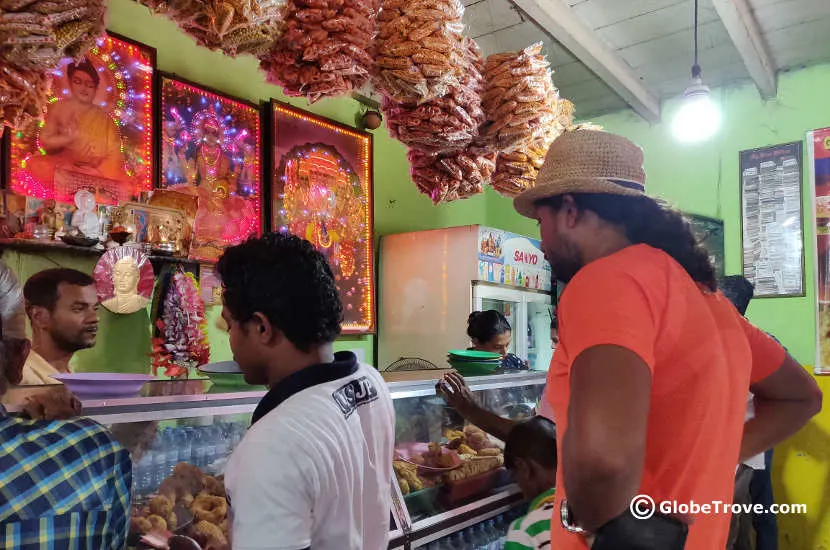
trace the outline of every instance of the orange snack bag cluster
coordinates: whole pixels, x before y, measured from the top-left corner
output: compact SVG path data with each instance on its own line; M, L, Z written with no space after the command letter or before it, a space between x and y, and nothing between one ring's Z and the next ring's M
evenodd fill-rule
M483 155L466 150L447 154L433 155L411 150L408 155L411 167L411 176L420 191L430 197L434 204L466 198L483 192L483 187L490 179L495 169L495 154Z
M548 61L541 53L542 43L537 43L521 51L495 54L488 57L485 64L485 82L483 98L483 106L487 119L485 135L500 152L510 152L522 149L537 140L544 139L549 125L555 122L557 93L553 85Z
M557 114L553 123L548 126L544 135L523 148L512 152L499 154L491 184L496 191L505 196L514 197L535 185L538 172L544 162L547 151L554 139L572 125L574 108L573 104L569 100L556 98L555 102Z
M175 2L164 0L138 0L157 13L166 15L174 21L182 30L195 39L198 44L213 50L220 50L227 55L234 56L246 54L257 56L266 53L277 37L281 18L282 0L235 1L231 0L179 0Z
M346 94L363 86L369 80L374 61L368 52L377 29L378 0L289 0L286 7L284 31L270 52L260 58L261 66L266 72L269 80L283 87L284 92L289 96L306 97L311 104L322 98Z
M419 103L414 102L400 103L389 97L384 97L382 106L388 128L393 138L418 151L438 154L457 151L466 147L478 136L478 130L484 119L480 96L482 86L483 76L479 70L482 64L478 48L473 40L464 37L464 54L463 61L464 75L459 85L452 86L444 96Z
M463 5L457 0L382 0L379 18L379 33L374 45L376 64L375 87L384 95L400 103L419 103L446 95L450 87L458 84L463 71L460 61L463 56L462 35Z

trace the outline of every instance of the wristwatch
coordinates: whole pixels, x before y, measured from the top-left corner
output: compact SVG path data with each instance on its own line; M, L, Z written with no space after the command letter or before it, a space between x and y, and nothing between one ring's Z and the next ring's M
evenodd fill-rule
M587 537L591 534L575 524L572 512L568 504L567 499L562 499L560 510L560 518L562 527L569 532Z

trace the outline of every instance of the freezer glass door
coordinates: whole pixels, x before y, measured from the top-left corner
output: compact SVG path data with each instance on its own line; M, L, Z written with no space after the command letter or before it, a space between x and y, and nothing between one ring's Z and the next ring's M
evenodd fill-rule
M522 356L523 345L520 327L524 312L521 292L510 289L492 286L480 285L474 285L474 302L475 310L481 311L494 310L498 311L506 317L512 329L512 336L508 352Z
M519 303L515 302L502 300L494 298L483 299L481 310L497 310L505 316L512 327L516 327L516 320L518 313ZM511 340L509 349L509 353L516 353L516 340L515 335Z
M509 351L528 361L531 370L547 371L552 357L552 346L550 336L551 308L551 298L549 294L515 288L477 284L474 288L474 305L477 310L494 309L504 314L513 329L510 349Z
M541 294L534 294L528 293L525 297L527 304L527 359L531 370L547 371L553 354L553 347L550 332L552 309L549 296Z

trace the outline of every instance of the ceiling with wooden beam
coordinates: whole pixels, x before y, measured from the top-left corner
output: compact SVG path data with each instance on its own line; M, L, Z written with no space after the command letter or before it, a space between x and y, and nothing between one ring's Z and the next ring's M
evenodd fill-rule
M575 102L578 119L583 120L617 110L632 108L646 119L655 120L649 109L648 92L658 101L680 95L689 83L693 54L693 0L462 0L466 7L465 20L468 35L476 40L485 55L519 49L541 40L554 72L553 79L562 96ZM711 87L753 81L763 97L775 97L775 73L830 61L830 0L700 0L700 59L704 82Z

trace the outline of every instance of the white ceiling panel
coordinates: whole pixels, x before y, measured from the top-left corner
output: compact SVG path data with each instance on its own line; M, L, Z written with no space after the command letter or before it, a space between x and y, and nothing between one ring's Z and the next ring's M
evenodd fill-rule
M609 93L598 100L575 101L575 120L583 122L589 121L594 117L613 112L627 109L627 104L621 99L609 88Z
M464 22L468 31L468 35L473 38L492 33L497 30L493 23L489 7L489 1L483 1L469 6L465 9L464 18ZM505 26L498 26L499 30Z
M794 27L820 19L830 18L830 1L818 1L786 0L781 2L753 9L755 17L764 33Z
M632 68L636 76L664 99L676 96L688 85L693 57L693 0L549 0L563 2L617 55ZM546 32L523 14L508 0L461 0L468 6L465 18L469 35L475 37L485 55L521 49L537 41L544 41L546 54L554 70L554 82L563 96L574 101L580 119L626 107L618 94ZM830 0L748 0L777 69L782 70L830 61ZM700 0L700 59L705 83L712 87L750 80L750 75L710 0Z
M558 87L569 85L574 85L597 79L596 75L581 63L576 61L555 67L553 77L554 84Z
M678 3L683 3L683 0L589 0L572 6L575 11L591 28L597 29L659 10Z

